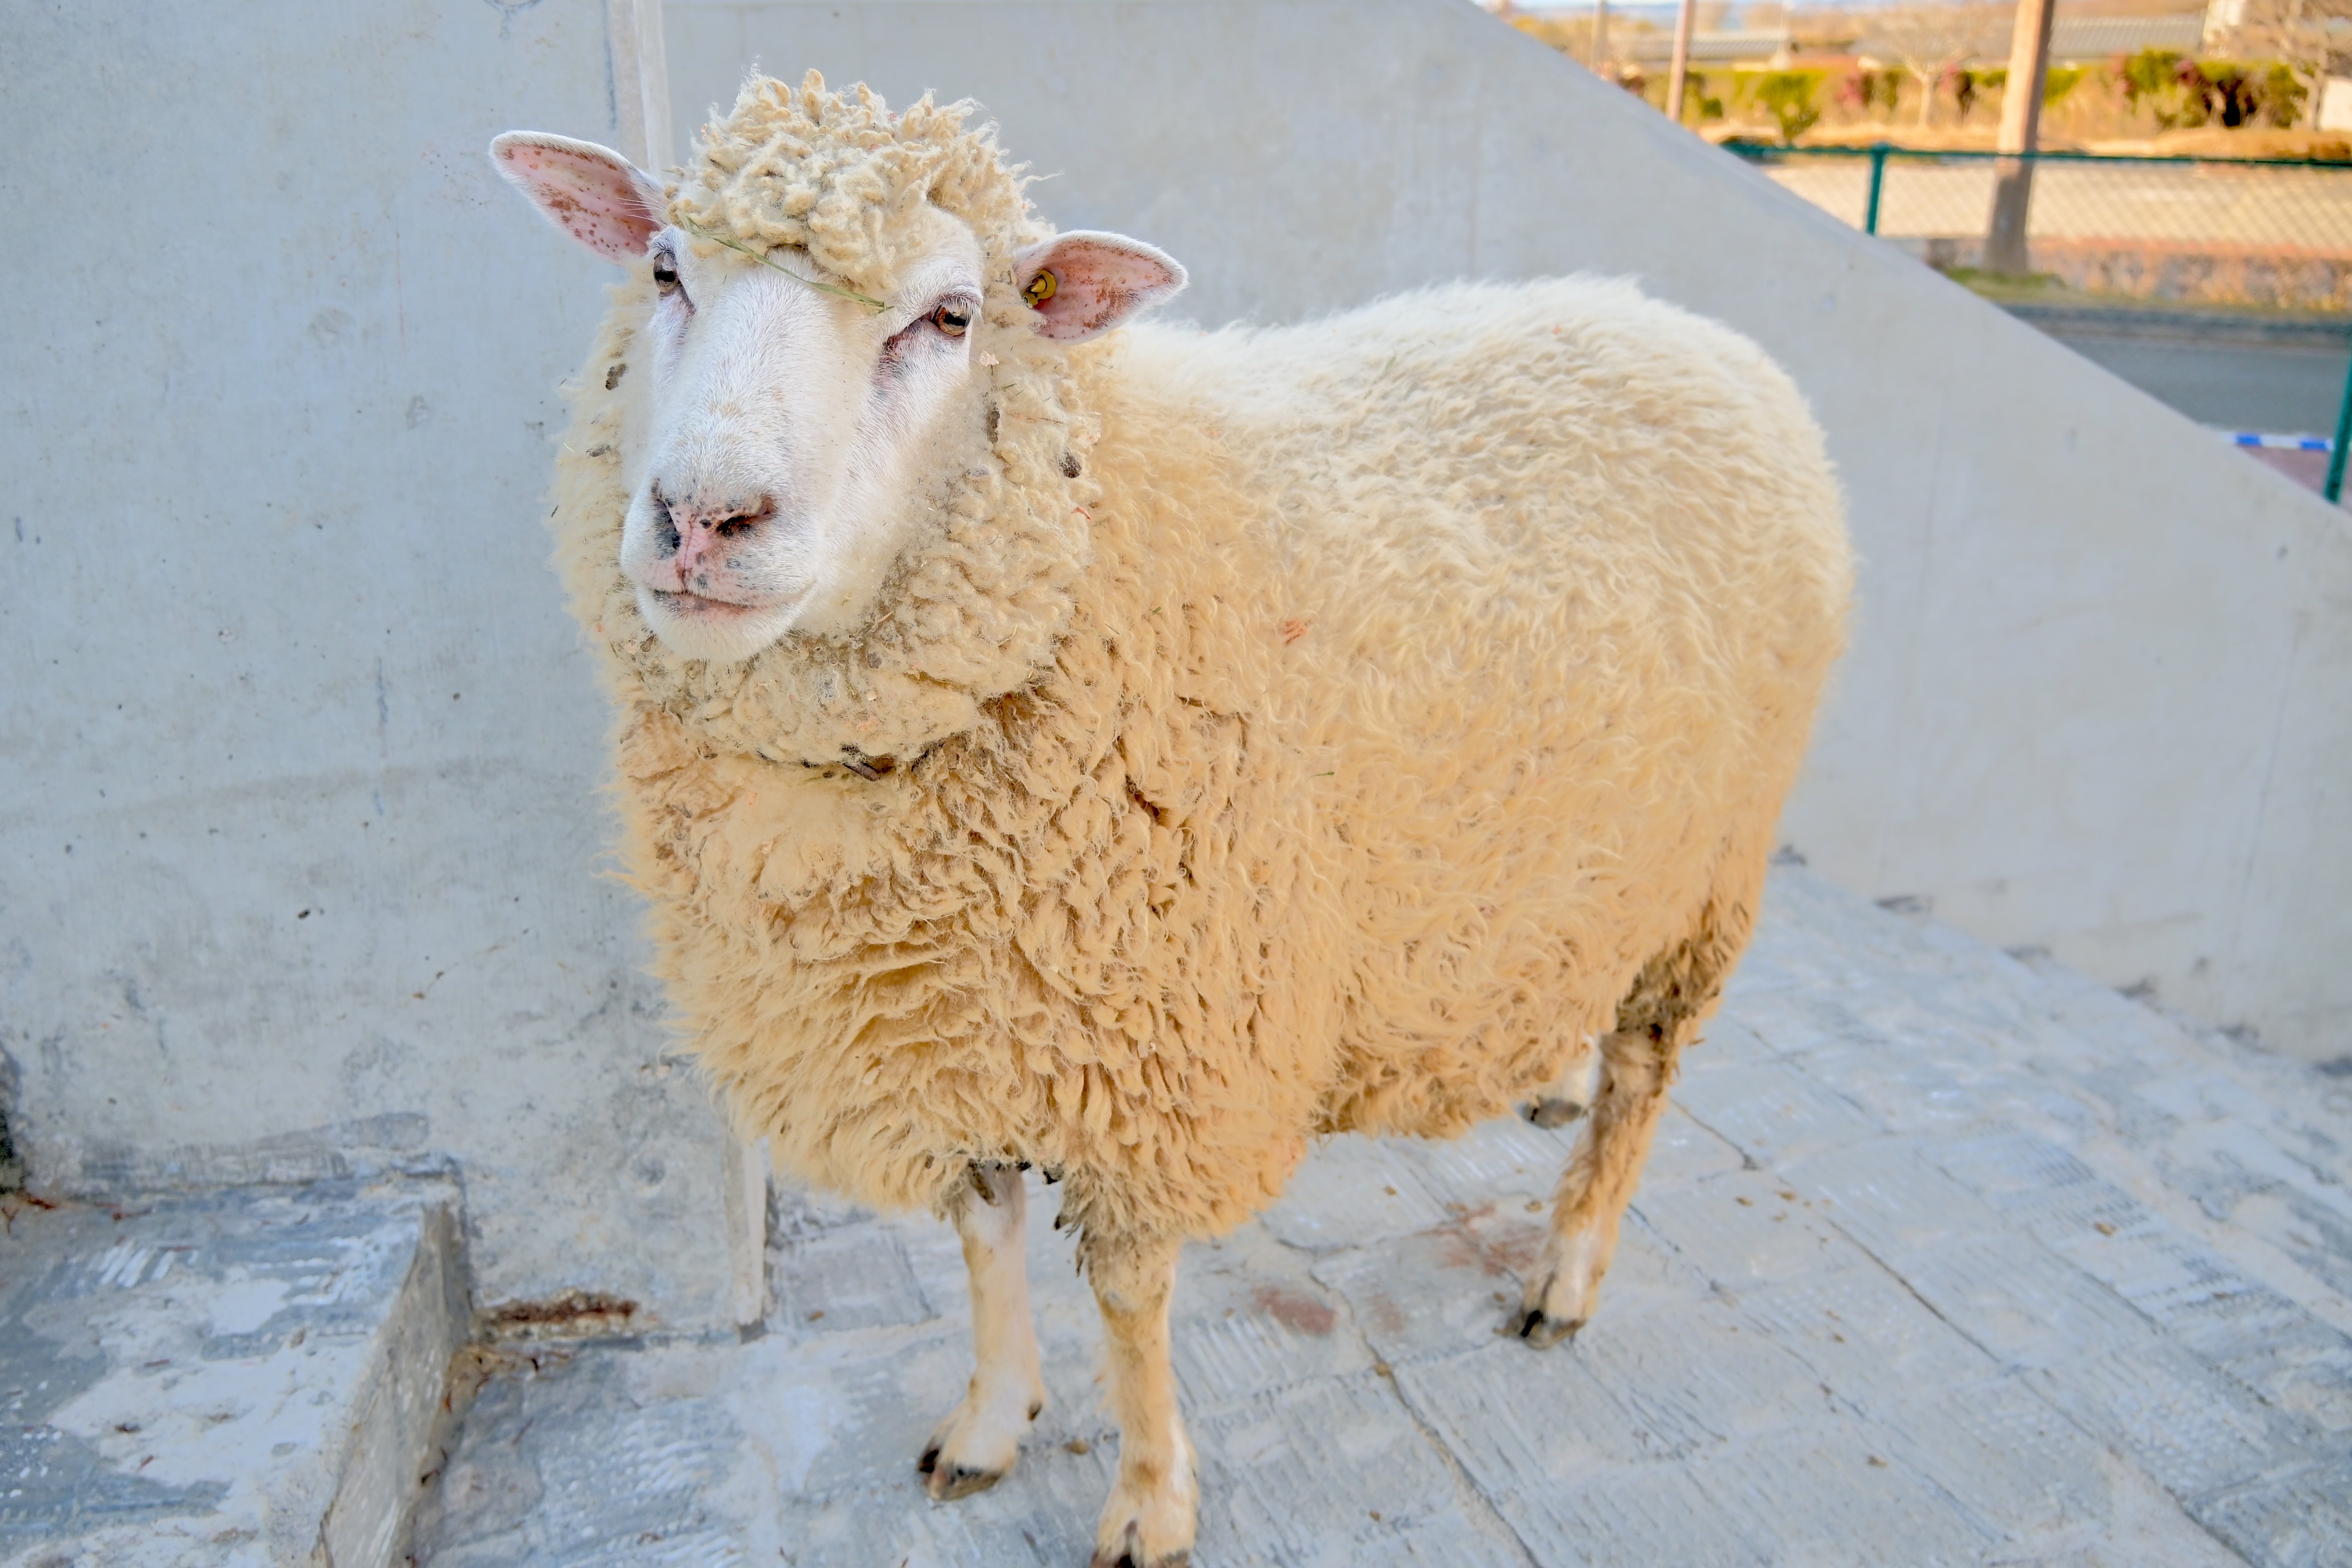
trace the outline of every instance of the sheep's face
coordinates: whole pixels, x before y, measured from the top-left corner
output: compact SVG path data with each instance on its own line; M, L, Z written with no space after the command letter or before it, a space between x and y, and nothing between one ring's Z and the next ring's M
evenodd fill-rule
M663 222L657 185L608 150L555 137L514 132L493 142L493 162L568 234L610 259L650 267L656 292L625 380L624 470L630 491L619 561L651 630L678 655L717 663L747 659L789 634L851 631L860 625L916 526L989 449L985 365L975 363L971 340L982 307L984 249L965 222L937 207L919 210L911 253L897 257L890 299L864 301L791 247L751 254L719 237ZM1064 234L1018 256L1014 274L1041 336L1069 342L1091 337L1183 285L1183 269L1154 248L1115 235Z
M981 310L982 247L960 220L932 210L924 215L929 241L882 310L814 289L805 256L776 251L759 260L671 226L653 236L648 253L658 290L643 340L650 348L627 471L633 490L620 557L651 630L679 653L719 662L744 659L789 632L847 630L861 619L923 504L986 448L983 401L974 382L969 331Z

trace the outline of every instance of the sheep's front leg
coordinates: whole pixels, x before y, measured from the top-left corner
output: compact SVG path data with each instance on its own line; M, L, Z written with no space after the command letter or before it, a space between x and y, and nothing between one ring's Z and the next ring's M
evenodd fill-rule
M1187 1562L1194 1535L1197 1495L1193 1452L1179 1415L1170 1350L1169 1313L1180 1243L1177 1239L1118 1237L1088 1247L1085 1261L1103 1320L1112 1400L1121 1433L1118 1477L1098 1527L1092 1568L1179 1568Z
M954 1215L969 1272L976 1366L963 1400L931 1435L919 1463L930 1497L940 1501L967 1496L991 1487L1013 1467L1021 1437L1044 1407L1045 1393L1030 1305L1024 1251L1025 1194L1020 1170L1011 1164L976 1165Z

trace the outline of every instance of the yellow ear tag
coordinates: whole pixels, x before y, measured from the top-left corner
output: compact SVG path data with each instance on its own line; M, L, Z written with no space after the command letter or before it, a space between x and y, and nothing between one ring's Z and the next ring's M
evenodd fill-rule
M1058 286L1056 277L1051 270L1042 270L1023 289L1024 295L1033 308L1040 308L1056 294Z

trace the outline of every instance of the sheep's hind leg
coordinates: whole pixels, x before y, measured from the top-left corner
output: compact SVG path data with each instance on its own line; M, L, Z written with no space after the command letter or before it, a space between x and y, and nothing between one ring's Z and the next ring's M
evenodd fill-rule
M1672 1049L1647 1036L1620 1032L1602 1037L1601 1088L1555 1199L1551 1226L1540 1264L1527 1284L1516 1331L1538 1348L1547 1347L1580 1331L1596 1308L1599 1285L1612 1258L1620 1223L1640 1176L1671 1079Z
M1612 1258L1622 1215L1639 1181L1680 1055L1719 997L1722 984L1749 935L1765 860L1760 848L1727 857L1718 882L1691 936L1645 965L1619 1007L1616 1028L1600 1041L1600 1088L1555 1198L1549 1234L1541 1261L1527 1284L1515 1331L1538 1349L1573 1336L1594 1313L1600 1283Z
M954 1215L970 1276L976 1366L963 1401L933 1432L918 1464L929 1495L936 1500L950 1500L986 1489L1009 1472L1016 1460L1020 1438L1044 1407L1045 1393L1030 1303L1024 1256L1025 1194L1019 1168L1005 1164L976 1165Z
M1587 1037L1585 1052L1560 1079L1541 1089L1521 1110L1527 1121L1548 1131L1570 1124L1582 1116L1592 1102L1597 1087L1601 1056L1596 1039Z
M1112 1399L1121 1431L1118 1476L1098 1526L1092 1568L1180 1568L1188 1562L1195 1530L1197 1498L1194 1455L1179 1415L1170 1351L1169 1316L1180 1242L1172 1238L1117 1237L1088 1245L1083 1257L1104 1323Z

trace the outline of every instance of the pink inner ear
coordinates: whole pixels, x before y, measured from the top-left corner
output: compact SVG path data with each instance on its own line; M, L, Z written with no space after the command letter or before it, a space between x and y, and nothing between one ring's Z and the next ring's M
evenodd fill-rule
M1047 251L1031 259L1032 268L1055 273L1057 291L1036 308L1043 335L1060 341L1078 341L1105 331L1136 310L1181 287L1181 279L1164 261L1085 238L1072 237L1050 242Z
M614 260L625 261L643 255L652 236L663 226L647 209L629 170L592 154L567 148L520 142L500 150L502 158L526 193L547 216L583 245Z

